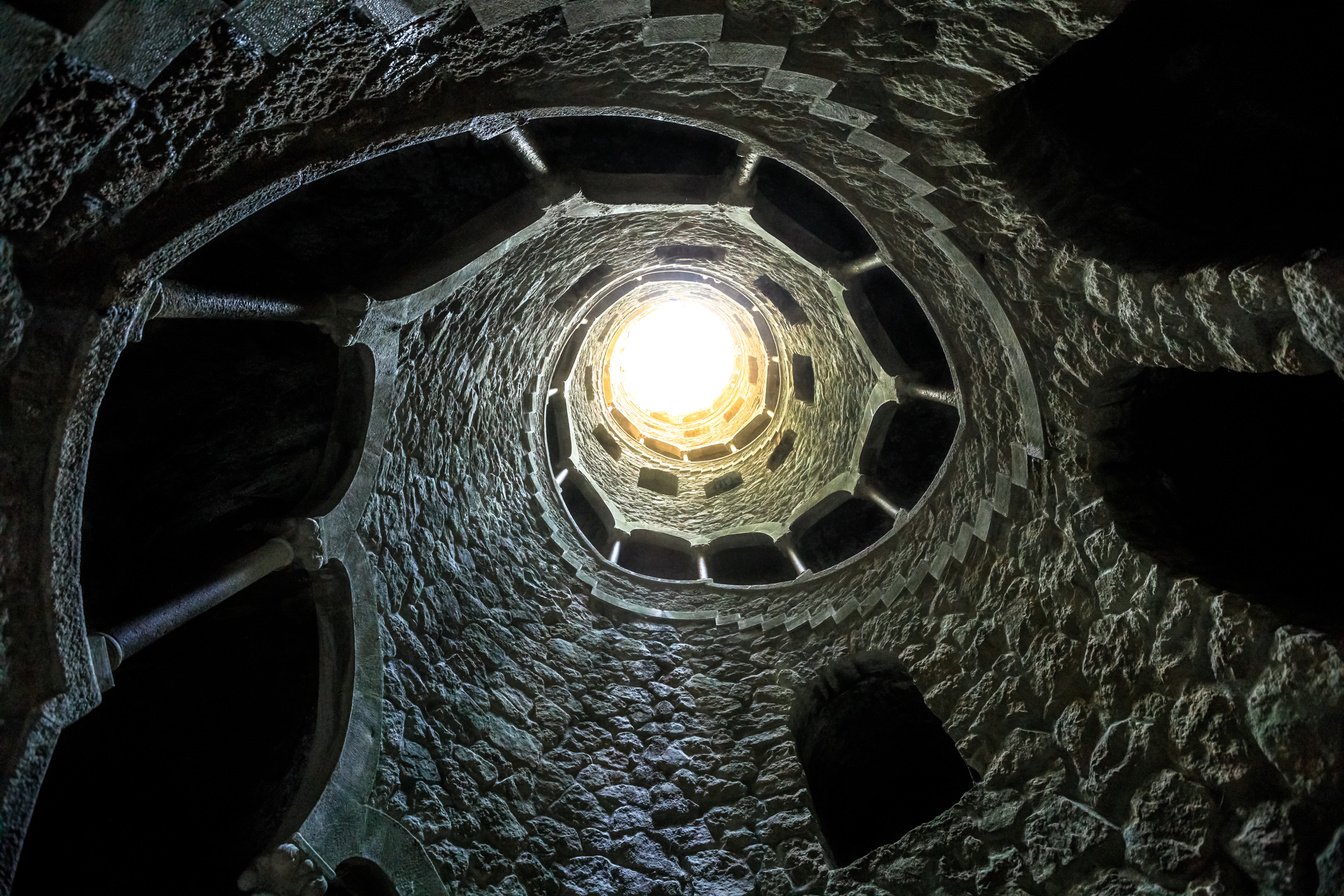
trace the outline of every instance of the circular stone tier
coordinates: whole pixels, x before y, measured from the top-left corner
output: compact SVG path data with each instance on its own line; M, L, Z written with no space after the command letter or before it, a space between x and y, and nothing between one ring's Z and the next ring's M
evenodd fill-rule
M844 203L796 168L759 156L761 187L724 193L716 200L685 204L675 192L617 178L582 179L586 202L574 210L589 225L619 217L629 223L610 236L622 241L622 253L594 252L609 262L569 282L559 302L571 315L566 337L536 383L534 424L544 431L546 463L537 467L563 543L577 532L590 553L586 564L667 582L732 588L792 585L858 559L905 527L939 477L961 428L960 401L945 349L922 305L868 230ZM661 222L679 241L654 238L643 220ZM620 261L639 242L649 263ZM631 202L621 190L633 188L654 202ZM812 233L807 223L819 219L830 223L824 232ZM789 197L807 196L806 206L788 207ZM706 179L707 199L722 179ZM683 311L693 319L689 325L674 320Z

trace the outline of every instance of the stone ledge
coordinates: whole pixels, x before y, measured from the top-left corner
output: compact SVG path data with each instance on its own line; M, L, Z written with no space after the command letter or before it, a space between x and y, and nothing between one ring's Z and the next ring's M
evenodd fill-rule
M227 14L226 19L240 31L255 40L268 54L279 55L317 21L338 7L340 0L245 0Z
M645 20L651 15L650 0L576 0L564 5L563 11L567 27L572 34L593 30L612 25Z
M922 178L898 164L891 162L887 162L880 168L880 175L896 181L909 190L914 197L923 197L933 192L937 188Z
M898 164L910 156L910 152L864 129L855 129L848 134L847 142L873 153L893 164Z
M824 119L860 129L875 121L877 116L871 113L824 98L819 98L814 100L810 107L812 114Z

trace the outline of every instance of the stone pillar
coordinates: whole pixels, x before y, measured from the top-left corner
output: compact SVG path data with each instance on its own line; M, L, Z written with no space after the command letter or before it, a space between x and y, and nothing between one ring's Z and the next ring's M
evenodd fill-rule
M176 319L220 319L306 322L317 325L339 345L350 345L372 306L372 299L360 293L353 293L321 299L310 303L233 293L219 293L172 281L162 281L159 296L151 312L153 317Z

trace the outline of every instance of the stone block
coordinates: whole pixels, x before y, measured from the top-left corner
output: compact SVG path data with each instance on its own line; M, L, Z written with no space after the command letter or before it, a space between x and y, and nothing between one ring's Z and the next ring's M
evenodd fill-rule
M15 10L7 5L0 4L0 44L3 48L5 63L0 69L0 123L5 119L46 66L55 56L65 42L64 36L55 28Z
M777 69L783 61L787 48L783 46L740 42L718 41L707 46L709 64L713 66L727 66L750 67Z
M381 28L386 31L395 30L407 22L439 5L438 0L355 0L355 5L362 10Z
M468 4L482 26L487 31L551 7L558 5L554 0L471 0Z
M835 81L815 75L776 68L767 74L763 86L768 89L799 94L816 98L826 98L835 86Z
M68 51L74 57L103 69L120 79L141 88L148 87L169 63L184 49L204 33L212 23L223 15L227 8L219 0L112 0L92 19L81 33L71 41Z
M318 20L336 8L338 0L245 0L227 15L228 21L245 34L257 41L267 53L275 55L280 53L305 32Z
M873 153L893 164L898 164L909 157L910 153L901 147L863 129L855 129L847 136L847 142Z
M567 27L571 33L580 33L612 25L638 21L650 17L650 0L576 0L564 5L563 9Z
M874 114L824 98L818 98L810 105L810 111L815 115L822 118L856 128L862 129L877 118Z

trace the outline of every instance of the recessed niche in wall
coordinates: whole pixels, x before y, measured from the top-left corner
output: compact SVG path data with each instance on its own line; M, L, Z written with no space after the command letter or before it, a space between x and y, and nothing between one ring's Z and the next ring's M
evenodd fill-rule
M784 554L767 536L735 536L723 539L710 546L707 552L707 568L712 580L725 584L748 585L769 584L790 581L797 577L797 572Z
M594 436L603 449L615 459L619 459L622 453L622 447L616 436L605 426L598 424L593 427L593 432Z
M646 467L640 469L638 480L639 487L670 496L675 496L678 492L678 476L670 472Z
M859 497L843 497L838 501L832 496L815 509L802 517L793 526L794 540L797 551L809 569L820 570L840 563L872 545L889 531L894 523L892 517L872 502Z
M1294 3L1280 14L1264 5L1133 0L1101 33L1076 43L1034 75L991 100L981 114L990 124L984 145L1007 179L1036 209L1054 231L1111 260L1189 267L1212 261L1234 263L1265 254L1289 255L1344 244L1344 221L1337 212L1344 203L1344 133L1328 110L1344 108L1344 70L1338 61L1338 35L1344 32L1344 7L1334 3Z
M620 566L643 575L661 579L690 580L698 578L697 562L688 545L683 541L659 533L635 532L622 541L618 562Z
M673 244L655 248L655 254L658 259L663 261L716 262L722 261L726 255L726 251L723 247L711 246Z
M763 276L755 280L755 286L768 301L774 305L788 323L793 324L805 324L808 320L807 316L790 291L770 278Z
M744 480L740 472L731 471L714 479L704 487L706 497L714 497L730 491L742 485Z
M293 833L292 805L300 792L318 717L319 635L310 575L294 570L274 573L126 660L116 672L116 684L92 712L63 731L44 779L22 849L14 889L15 896L47 896L57 881L59 893L236 896L236 879L255 856Z
M1198 576L1212 586L1257 597L1295 622L1344 631L1344 603L1338 600L1338 546L1344 543L1344 442L1339 424L1344 418L1344 380L1333 374L1297 377L1274 373L1198 372L1180 369L1144 368L1116 375L1092 393L1088 420L1089 466L1122 537L1175 573Z
M815 399L815 378L812 358L806 355L794 354L792 358L792 368L794 392L797 399L806 403L812 403Z
M952 806L973 784L972 772L898 659L891 654L873 652L850 655L824 668L812 682L798 689L789 721L815 813L827 849L836 866L847 865L878 846L896 841L911 829L933 819Z
M934 480L953 443L960 420L958 412L954 407L930 401L915 400L901 403L888 403L879 408L870 427L861 456L860 469L869 479L871 485L887 500L901 508L912 509Z
M795 431L787 430L781 433L767 460L767 468L773 471L779 468L788 458L792 452L796 443L797 436Z

